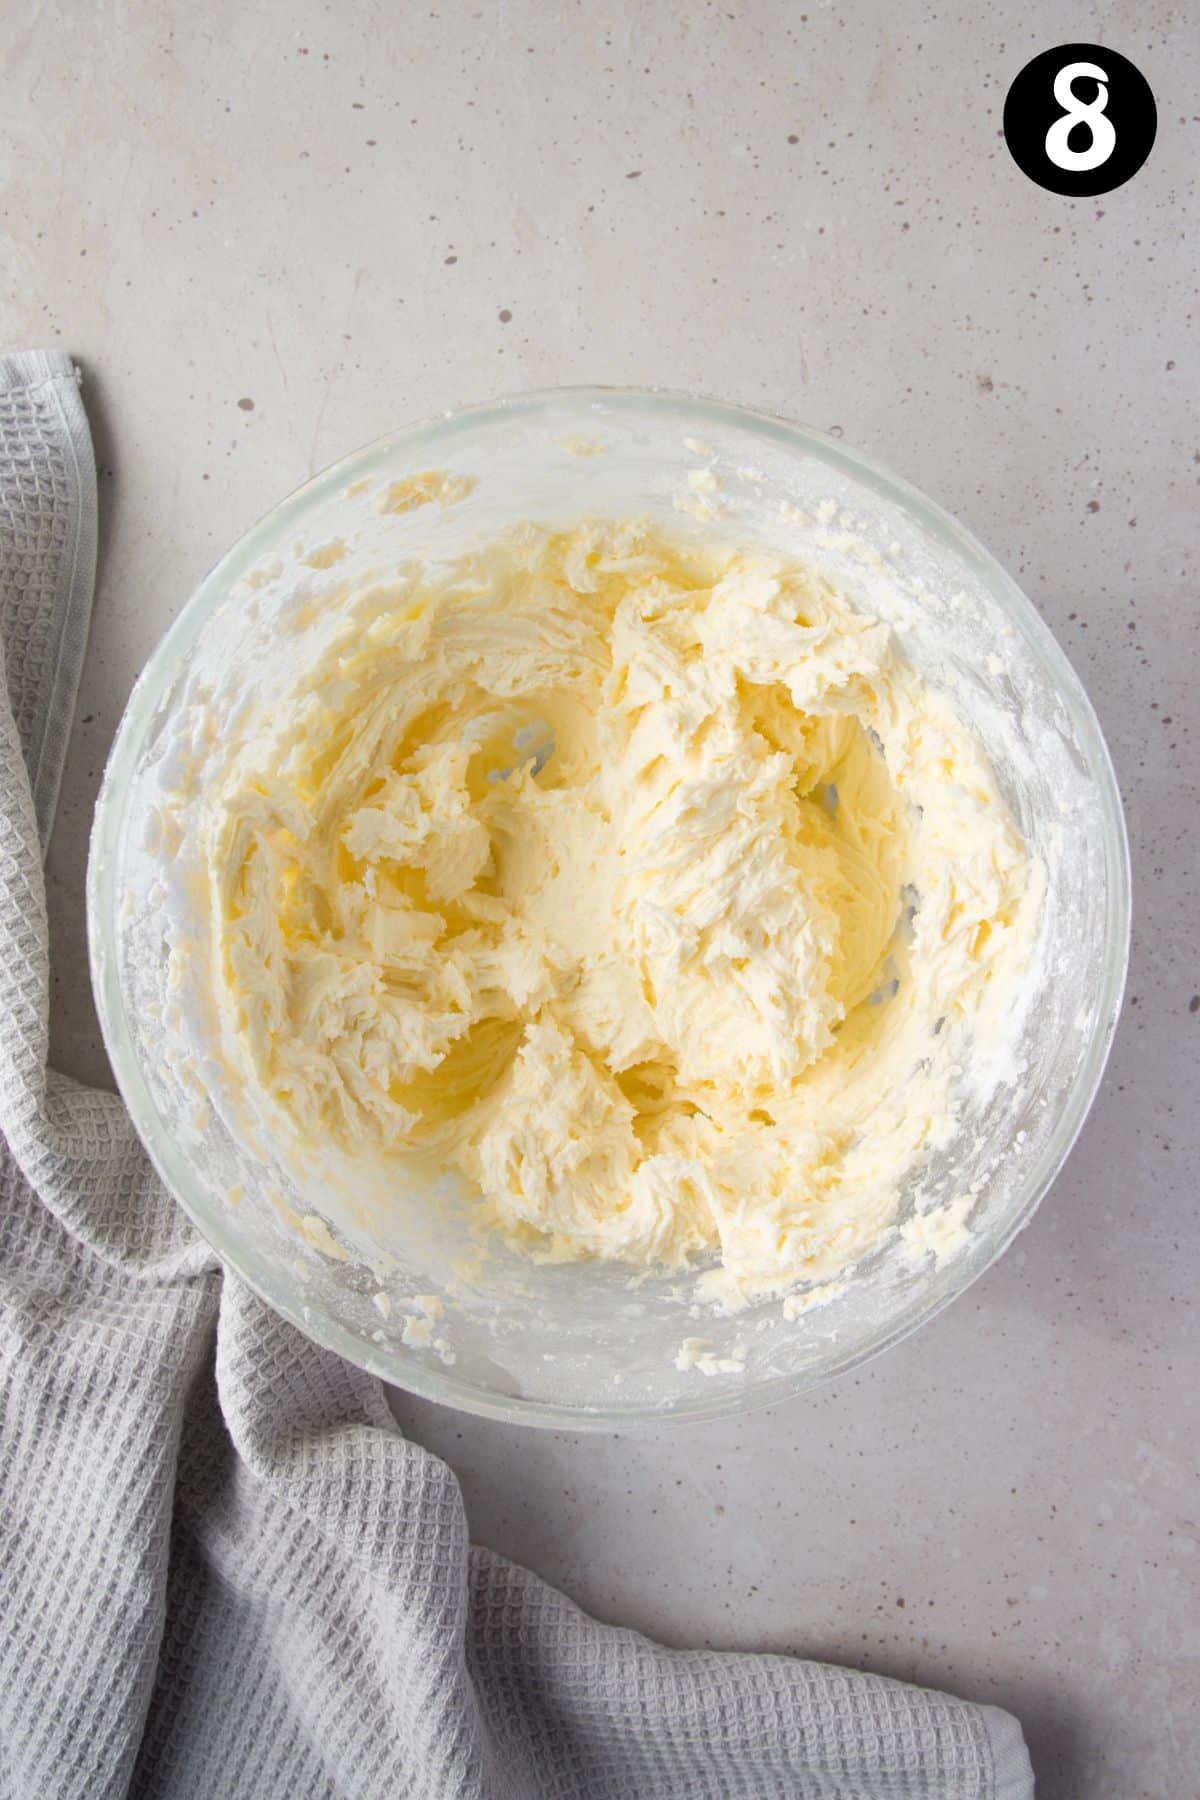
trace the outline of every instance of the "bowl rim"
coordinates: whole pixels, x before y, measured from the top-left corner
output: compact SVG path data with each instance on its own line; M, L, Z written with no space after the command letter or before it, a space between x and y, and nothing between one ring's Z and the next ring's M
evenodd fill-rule
M666 1422L696 1422L741 1415L796 1397L878 1356L927 1324L993 1266L1031 1219L1070 1154L1098 1091L1120 1016L1128 965L1131 918L1131 871L1127 831L1115 770L1095 709L1073 665L1034 605L982 542L939 504L871 457L818 430L772 412L666 387L583 384L528 390L444 411L379 436L310 477L249 528L203 577L154 649L133 686L108 756L91 828L86 888L89 965L102 1035L117 1084L139 1138L165 1187L229 1270L305 1336L393 1386L477 1416L559 1430L613 1432ZM987 1258L962 1264L963 1279L923 1301L918 1294L878 1331L820 1367L664 1404L587 1407L495 1393L397 1346L377 1355L335 1321L310 1317L245 1261L218 1208L204 1209L203 1186L160 1117L136 1057L119 970L115 850L124 821L123 805L146 735L177 680L180 663L218 604L263 553L264 545L319 500L352 483L371 465L408 445L447 445L477 428L567 403L596 412L647 409L735 425L801 454L813 455L915 516L922 527L952 546L988 587L1050 679L1071 718L1097 788L1102 823L1106 906L1099 990L1093 1025L1053 1130L1004 1229L991 1241Z

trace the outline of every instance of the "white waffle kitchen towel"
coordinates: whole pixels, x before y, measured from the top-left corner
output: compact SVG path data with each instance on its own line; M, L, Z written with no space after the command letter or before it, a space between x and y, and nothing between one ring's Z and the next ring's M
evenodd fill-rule
M99 1800L125 1794L192 1800L751 1800L1027 1800L1034 1788L1020 1728L1009 1714L877 1677L783 1657L671 1652L630 1631L599 1625L534 1575L469 1542L460 1490L449 1467L399 1434L377 1382L309 1343L218 1267L155 1177L118 1099L46 1072L49 972L42 855L54 808L91 606L96 536L95 475L76 374L66 356L36 353L0 358L0 610L6 678L0 681L0 1298L3 1416L0 1444L0 1792L9 1800Z

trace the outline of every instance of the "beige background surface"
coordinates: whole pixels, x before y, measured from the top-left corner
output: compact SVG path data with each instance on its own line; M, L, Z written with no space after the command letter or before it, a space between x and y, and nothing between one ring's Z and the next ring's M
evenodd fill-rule
M139 666L211 560L307 473L389 427L445 406L527 386L596 379L701 389L797 415L876 454L959 513L1022 580L1083 674L1109 735L1129 809L1137 894L1127 1012L1100 1101L1064 1174L1021 1242L981 1284L915 1340L827 1392L741 1423L588 1441L505 1430L400 1399L400 1417L462 1473L476 1536L527 1561L597 1612L673 1642L787 1650L855 1663L1002 1703L1020 1714L1049 1800L1186 1800L1200 1769L1196 1284L1200 972L1196 961L1197 273L1200 26L1182 5L829 6L823 4L327 4L78 3L7 8L0 130L0 340L68 347L83 363L101 471L103 549L95 621L50 872L56 963L54 1042L60 1067L106 1079L87 984L81 895L88 823L105 752ZM1044 195L1014 169L998 131L1005 88L1030 55L1077 38L1119 49L1138 63L1159 96L1159 143L1130 185L1094 203Z

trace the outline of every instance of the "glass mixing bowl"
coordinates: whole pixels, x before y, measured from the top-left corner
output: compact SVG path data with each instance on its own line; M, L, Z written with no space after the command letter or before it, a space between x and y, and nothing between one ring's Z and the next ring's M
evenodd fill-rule
M1120 1005L1128 950L1129 857L1116 783L1096 717L1071 666L1030 603L984 549L938 506L864 457L809 429L719 402L652 391L576 389L517 396L403 429L357 452L299 489L243 538L202 583L138 679L114 745L96 812L87 889L93 978L111 1064L137 1128L167 1187L231 1268L301 1331L390 1382L478 1414L560 1427L612 1428L640 1418L720 1416L782 1399L865 1360L927 1321L986 1269L1030 1218L1073 1144L1101 1076ZM776 546L822 570L892 628L912 663L951 698L986 746L1022 830L1048 870L1038 983L1007 1072L984 1100L965 1101L954 1138L919 1170L922 1203L977 1192L967 1243L947 1260L914 1262L894 1230L834 1296L805 1311L768 1301L735 1316L703 1311L687 1281L643 1279L604 1265L540 1266L504 1251L471 1275L468 1230L448 1192L399 1194L389 1226L373 1235L331 1214L327 1196L247 1129L226 1071L206 1052L204 924L187 879L194 846L162 826L162 799L182 770L219 760L225 724L250 679L267 695L292 675L323 596L405 557L454 555L518 518L559 522L581 515L654 515L685 529L687 507L711 515L710 530ZM459 502L380 519L368 500L383 484L430 469L471 478L471 492ZM675 1366L684 1338L704 1340L704 1366ZM914 1206L915 1178L899 1217Z

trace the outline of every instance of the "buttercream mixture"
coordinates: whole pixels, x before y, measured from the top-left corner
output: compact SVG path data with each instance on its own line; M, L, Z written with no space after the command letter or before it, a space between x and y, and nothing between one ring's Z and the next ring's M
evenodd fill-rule
M902 1190L923 1155L954 1132L954 1093L970 1051L996 1032L1036 931L1038 876L972 731L900 655L890 633L817 574L775 555L640 523L584 523L563 531L523 525L469 556L343 596L342 617L318 658L240 752L208 805L206 851L224 1048L296 1149L333 1142L357 1158L455 1169L478 1196L481 1222L539 1259L611 1259L637 1270L711 1264L710 1287L729 1301L827 1279L854 1262L894 1223Z

